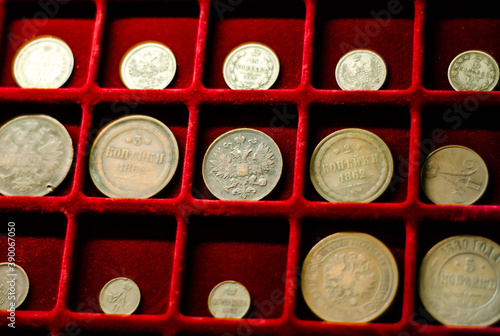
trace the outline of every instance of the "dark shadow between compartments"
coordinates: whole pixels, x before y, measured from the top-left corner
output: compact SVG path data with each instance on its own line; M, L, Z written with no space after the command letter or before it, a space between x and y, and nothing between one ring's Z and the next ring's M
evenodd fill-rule
M3 336L17 336L21 334L23 335L30 336L43 336L52 335L50 331L47 329L43 328L23 327L16 324L15 323L15 328L7 327L0 327L1 332Z

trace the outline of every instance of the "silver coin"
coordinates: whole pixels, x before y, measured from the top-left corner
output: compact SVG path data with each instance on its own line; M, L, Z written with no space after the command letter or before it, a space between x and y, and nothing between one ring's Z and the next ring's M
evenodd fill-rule
M32 196L42 196L54 190L67 176L73 160L73 147L71 138L64 126L58 120L46 115L24 115L16 118L4 124L0 129L0 193L7 195Z
M134 313L138 307L141 299L140 289L134 281L128 278L122 277L111 279L102 289L99 296L100 307L105 314L120 314L129 315Z
M9 310L17 309L25 300L29 291L29 278L23 268L15 264L4 262L0 264L0 310Z
M376 199L385 191L389 184L393 173L393 160L389 149L382 139L371 132L362 129L352 128L347 128L335 132L324 138L316 147L311 158L310 173L311 180L316 190L322 197L331 202L370 202Z
M165 89L171 82L175 75L177 66L175 57L172 51L165 45L161 43L153 41L146 41L133 46L125 53L120 64L120 76L123 84L130 89Z
M368 234L355 232L340 232L331 235L321 240L310 250L304 261L301 280L301 289L307 305L318 317L326 321L345 322L368 322L380 316L391 304L395 296L398 285L398 274L397 265L391 252L382 242Z
M494 89L498 82L499 78L499 68L497 63L493 57L484 52L476 50L470 50L457 55L450 64L448 70L448 79L451 86L458 91L462 90L481 91L490 91Z
M452 145L442 147L429 154L422 167L421 174L421 182L424 193L434 204L448 204L469 205L475 203L484 193L488 184L489 175L486 165L480 156L472 150L462 146Z
M169 182L175 173L179 159L178 145L174 135L168 127L160 121L152 117L141 115L132 115L115 120L104 128L98 135L92 147L90 157L90 174L95 185L103 194L113 198L148 198L162 190Z
M243 318L248 313L251 303L251 298L249 293L245 286L238 282L232 280L228 280L220 283L213 288L209 295L208 304L211 315L218 318Z
M225 133L218 137L209 147L204 157L202 171L204 182L211 193L220 200L259 200L266 196L274 189L280 178L283 164L280 150L271 137L258 130L246 128L238 128Z
M12 68L12 72L14 79L19 86L23 88L58 88L65 84L71 75L74 67L74 56L69 46L62 40L56 37L43 35L31 39L21 46L14 57Z
M387 72L386 64L380 55L370 50L364 49L356 49L347 53L341 58L337 64L335 72L336 80L341 89L346 90L376 90L380 89L386 80Z
M277 79L280 69L280 64L277 54L269 47L261 43L245 43L237 47L230 52L226 58L223 65L223 74L225 81L229 88L234 89L259 89L263 90L271 88Z
M445 325L466 326L488 326L500 320L500 295L499 291L500 275L500 246L491 240L483 237L470 235L450 237L439 242L428 251L421 264L419 280L419 295L424 306L434 318Z

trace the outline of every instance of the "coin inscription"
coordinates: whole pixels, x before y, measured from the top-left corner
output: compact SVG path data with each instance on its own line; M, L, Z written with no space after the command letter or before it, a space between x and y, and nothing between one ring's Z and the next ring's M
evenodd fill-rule
M209 294L208 303L209 310L214 317L223 318L243 318L248 312L250 307L251 301L250 295L247 289L241 283L231 280L227 280L216 285Z
M453 145L441 147L428 155L422 167L421 174L421 182L424 193L434 204L448 204L469 205L474 203L482 196L486 189L488 182L488 173L486 165L480 156L470 149L462 146Z
M421 264L420 273L419 292L423 305L435 319L446 325L475 326L485 326L493 324L500 319L500 294L498 289L500 278L500 246L490 239L480 236L464 235L450 237L439 242L428 251Z
M120 76L123 83L128 89L163 89L169 85L175 76L177 66L175 57L173 53L168 47L161 43L152 41L148 41L136 45L126 52L122 59L120 66Z
M388 147L379 137L369 131L353 128L347 128L335 132L327 136L318 144L312 155L310 166L310 177L315 188L322 197L331 202L371 202L381 195L387 187L392 177L393 169L393 163L392 156Z
M72 140L65 127L58 120L46 115L26 115L15 118L3 125L0 129L0 193L7 195L42 196L54 190L65 178L72 164L73 154Z
M279 74L280 66L278 57L274 51L269 47L260 43L245 43L232 50L226 58L223 67L223 74L226 84L232 89L269 89L275 82Z
M356 49L347 53L341 58L337 64L335 72L336 80L341 89L346 90L376 90L380 89L386 80L387 70L385 63L381 56L372 51L364 49Z
M28 294L29 288L29 280L27 275L23 268L15 264L4 262L0 264L0 310L8 310L13 308L15 309L19 307L25 300Z
M109 314L122 314L129 315L134 313L138 307L141 299L140 290L136 283L131 279L123 277L119 277L111 280L102 288L99 297L100 306L104 313Z
M470 50L459 54L451 62L448 69L448 78L451 86L456 90L490 91L494 89L498 82L499 78L499 68L497 63L493 57L484 52L476 50Z
M225 133L214 140L206 152L202 167L203 178L207 187L215 197L225 200L258 200L264 197L272 191L278 182L282 172L282 159L280 150L271 137L264 133L255 129L239 128Z
M365 233L353 232L340 232L331 235L318 242L309 252L304 261L302 273L301 288L306 303L317 316L326 321L349 322L368 322L380 316L391 304L397 291L398 281L397 265L391 252L384 244L374 237Z

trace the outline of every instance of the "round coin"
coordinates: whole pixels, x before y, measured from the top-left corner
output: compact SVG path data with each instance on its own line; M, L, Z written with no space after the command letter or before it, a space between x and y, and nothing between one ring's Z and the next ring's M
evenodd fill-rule
M4 262L0 264L0 310L8 310L13 308L16 309L23 303L27 296L29 289L29 280L27 274L20 266L10 263Z
M386 80L387 70L385 63L381 56L372 51L364 49L356 49L347 53L341 58L337 64L335 72L336 80L341 89L346 90L376 90L380 89Z
M482 196L486 189L488 182L488 173L486 165L480 156L472 150L462 146L452 145L442 147L429 154L424 163L421 170L421 184L424 192L428 199L436 204L448 204L469 205L474 203Z
M335 132L327 136L318 144L313 153L310 166L310 177L315 188L322 197L331 202L370 202L376 199L385 191L389 184L393 173L393 163L392 156L388 147L378 136L366 130L354 128L347 128Z
M391 252L382 242L368 234L355 232L339 232L326 237L317 243L309 252L304 261L302 272L301 287L304 298L310 309L320 318L326 321L343 322L368 322L380 316L391 304L396 294L398 283L398 271L396 262Z
M98 135L92 147L90 157L90 174L95 185L103 194L113 198L147 198L153 196L165 187L174 175L178 164L179 156L178 146L175 137L169 128L157 119L142 115L133 115L118 119L106 126Z
M120 64L120 76L123 84L130 89L164 89L170 84L174 77L176 72L176 60L172 51L165 45L161 43L153 41L147 41L135 45L126 52L123 57Z
M4 124L0 129L0 193L6 195L29 196L42 196L52 191L64 180L70 169L73 158L73 147L71 138L66 129L58 120L46 115L24 115L16 118Z
M500 283L500 246L491 240L483 237L470 235L450 237L439 242L428 251L421 264L419 280L419 292L422 303L429 313L437 320L445 325L466 326L488 326L500 320L500 295L499 291Z
M499 78L499 68L497 63L493 57L484 52L476 50L470 50L457 55L450 64L448 70L448 79L452 87L458 91L462 90L481 91L490 91L494 89L498 82Z
M140 289L135 282L128 278L122 277L111 279L102 289L99 296L100 307L105 314L120 314L129 315L134 313L138 307L141 299Z
M271 137L258 130L246 128L239 128L220 135L209 147L204 157L202 171L204 182L211 193L220 200L259 200L266 196L274 189L280 178L283 164L280 150Z
M14 79L19 86L23 88L58 88L65 84L71 75L74 67L74 59L73 54L69 46L62 39L52 36L47 36L43 35L34 38L28 41L19 48L14 57L12 67L12 72Z
M223 65L223 74L225 81L229 88L234 89L242 89L246 90L253 89L269 89L276 82L280 69L280 65L278 57L274 51L269 47L260 43L245 43L237 47L230 52L226 58Z
M209 295L208 302L208 307L212 316L219 318L243 318L248 313L251 303L250 295L247 289L240 282L229 280L220 283L213 288Z

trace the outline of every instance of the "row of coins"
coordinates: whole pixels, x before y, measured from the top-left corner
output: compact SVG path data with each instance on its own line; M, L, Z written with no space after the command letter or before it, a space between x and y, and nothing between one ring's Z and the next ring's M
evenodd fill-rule
M142 115L132 115L115 120L100 131L91 148L89 163L90 175L95 185L104 195L114 198L148 198L158 193L170 182L176 171L179 159L179 150L175 136L167 126L157 119ZM0 127L0 194L9 195L42 196L52 191L62 182L69 171L73 158L72 140L64 126L55 119L45 115L19 116ZM386 190L393 176L393 160L390 150L384 141L375 134L366 130L354 128L345 128L332 133L319 142L312 155L310 166L310 178L317 192L326 200L332 202L370 202L376 199ZM270 136L258 130L247 128L238 128L225 133L216 138L206 151L202 166L202 174L206 187L217 198L223 200L260 200L269 194L279 182L283 166L280 149ZM453 145L439 148L426 158L421 171L421 181L424 192L433 203L440 204L473 204L482 196L488 184L488 171L485 163L477 153L466 147Z
M390 250L378 239L365 233L355 232L339 232L322 239L310 250L303 263L301 279L301 290L307 306L322 320L334 322L369 322L382 315L392 303L397 292L399 279L397 264ZM419 277L419 293L423 305L436 320L446 325L477 326L488 326L500 320L500 294L496 288L500 274L500 246L490 239L479 236L464 235L449 237L439 242L430 249L422 260ZM247 314L251 303L250 292L240 283L229 279L214 287L208 297L208 309L215 318L242 318ZM119 277L109 281L100 291L99 300L102 311L108 314L133 314L140 304L140 290L136 283L129 278ZM28 295L29 283L27 274L21 267L10 263L0 263L0 310L16 309ZM15 293L11 293L11 279L15 279Z
M19 86L25 88L59 88L70 78L74 64L72 51L63 40L52 36L39 36L28 41L19 48L13 62L13 77ZM164 89L170 84L176 74L176 59L172 51L164 44L154 41L145 41L130 48L123 56L120 65L120 77L124 85L130 89ZM223 76L228 87L235 90L240 89L250 90L271 88L279 77L280 64L277 54L269 47L261 43L252 42L239 45L228 54L223 65ZM344 90L379 90L386 80L387 72L386 64L380 55L368 49L356 49L345 54L336 65L335 75L339 87ZM448 78L451 85L455 90L493 90L499 81L499 68L494 58L482 51L471 50L459 54L451 63L448 70Z

